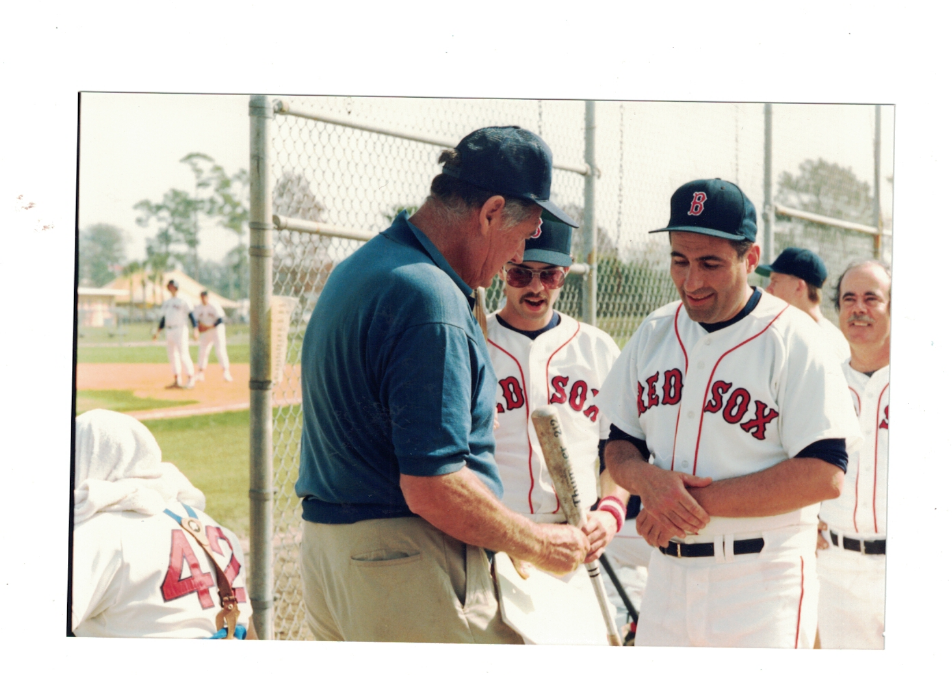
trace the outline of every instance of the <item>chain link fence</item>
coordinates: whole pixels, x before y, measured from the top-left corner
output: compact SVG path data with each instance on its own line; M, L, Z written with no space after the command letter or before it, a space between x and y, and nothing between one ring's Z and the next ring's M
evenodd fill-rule
M294 298L284 378L272 386L273 545L273 636L277 639L310 639L304 616L297 557L301 538L301 505L295 494L302 424L300 402L300 348L305 327L329 273L367 238L388 227L399 210L413 210L426 199L442 144L451 146L476 127L514 124L536 131L550 144L557 166L553 179L552 198L581 223L585 214L585 101L395 99L324 97L270 99L276 112L270 123L269 157L271 206L275 227L272 249L272 295ZM699 177L719 177L737 183L762 211L766 195L778 208L773 217L772 257L789 244L809 248L825 258L833 280L851 260L875 256L877 217L891 231L891 209L874 209L874 106L773 106L773 140L766 142L764 104L600 102L595 105L595 199L591 203L597 253L595 308L598 325L623 346L646 314L677 297L669 277L667 238L647 232L667 224L670 194L683 183ZM583 317L584 276L571 274L560 297L558 309L577 318ZM494 312L502 295L499 279L486 292L487 309ZM883 162L891 163L891 109L882 126L889 129ZM582 232L575 235L575 261L585 262ZM881 256L889 260L889 234L879 236ZM804 211L836 223L824 224L796 215ZM866 231L845 230L841 221L851 221ZM891 186L891 168L879 182ZM891 204L889 191L879 201ZM833 307L825 297L824 312Z

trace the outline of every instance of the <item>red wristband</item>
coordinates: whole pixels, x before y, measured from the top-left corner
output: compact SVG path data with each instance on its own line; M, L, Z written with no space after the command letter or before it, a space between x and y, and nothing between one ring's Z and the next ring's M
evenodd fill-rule
M624 524L625 518L625 508L620 499L613 496L606 496L600 500L598 505L597 510L609 512L613 515L616 521L617 531L621 530Z

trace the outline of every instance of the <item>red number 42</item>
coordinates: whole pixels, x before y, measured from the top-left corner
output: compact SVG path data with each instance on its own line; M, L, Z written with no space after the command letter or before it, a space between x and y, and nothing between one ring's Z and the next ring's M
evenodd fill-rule
M192 593L197 593L202 609L214 608L215 604L208 589L215 587L214 574L202 571L197 557L188 540L188 536L182 529L173 529L172 536L169 566L161 588L164 601L167 602ZM231 556L228 564L224 571L229 583L233 583L240 569L240 564L234 553L234 547L224 534L220 527L206 526L206 534L210 548L216 553L224 555L218 540L225 540L231 551ZM245 589L237 586L234 590L238 602L247 602ZM181 578L185 562L189 566L190 576Z

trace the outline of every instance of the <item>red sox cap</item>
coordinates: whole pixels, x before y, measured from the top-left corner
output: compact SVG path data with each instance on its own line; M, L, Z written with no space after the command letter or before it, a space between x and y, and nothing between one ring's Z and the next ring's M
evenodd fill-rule
M516 197L531 201L542 207L544 212L555 220L575 228L579 225L549 199L552 175L552 152L543 139L532 132L517 126L501 127L488 127L476 130L462 139L456 148L460 161L456 166L444 165L442 172L459 180L503 196Z
M650 233L678 231L691 232L737 241L756 241L757 228L755 207L736 184L716 178L691 181L677 189L671 199L671 214L668 226Z
M572 228L566 224L552 219L544 215L541 224L537 230L535 235L526 240L523 258L523 262L540 262L565 267L572 266L571 249Z
M780 253L772 265L761 265L756 268L756 272L763 276L769 276L773 272L795 276L818 288L822 287L827 277L827 270L821 258L816 254L806 249L795 247L788 247Z

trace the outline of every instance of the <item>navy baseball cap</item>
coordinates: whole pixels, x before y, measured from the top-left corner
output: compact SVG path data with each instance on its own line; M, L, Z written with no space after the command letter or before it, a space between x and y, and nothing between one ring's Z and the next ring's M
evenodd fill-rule
M174 279L170 279L167 284L167 286L171 286L175 288L176 289L180 288L178 284Z
M735 184L717 178L691 181L677 189L671 199L671 214L668 226L650 233L680 231L697 233L737 241L756 241L757 227L756 211L754 205Z
M554 219L576 228L578 224L550 200L550 191L552 176L552 152L543 139L532 132L517 126L489 127L476 130L464 137L456 147L460 162L454 166L444 165L442 172L461 181L503 196L516 197L531 201L542 207L544 212Z
M523 262L540 262L565 267L572 266L571 249L572 228L563 222L551 219L544 216L541 224L534 235L526 240Z
M824 263L818 255L809 250L795 247L788 247L781 252L772 265L761 265L756 268L756 272L763 276L769 276L773 272L795 276L818 288L822 287L827 277L828 273Z

